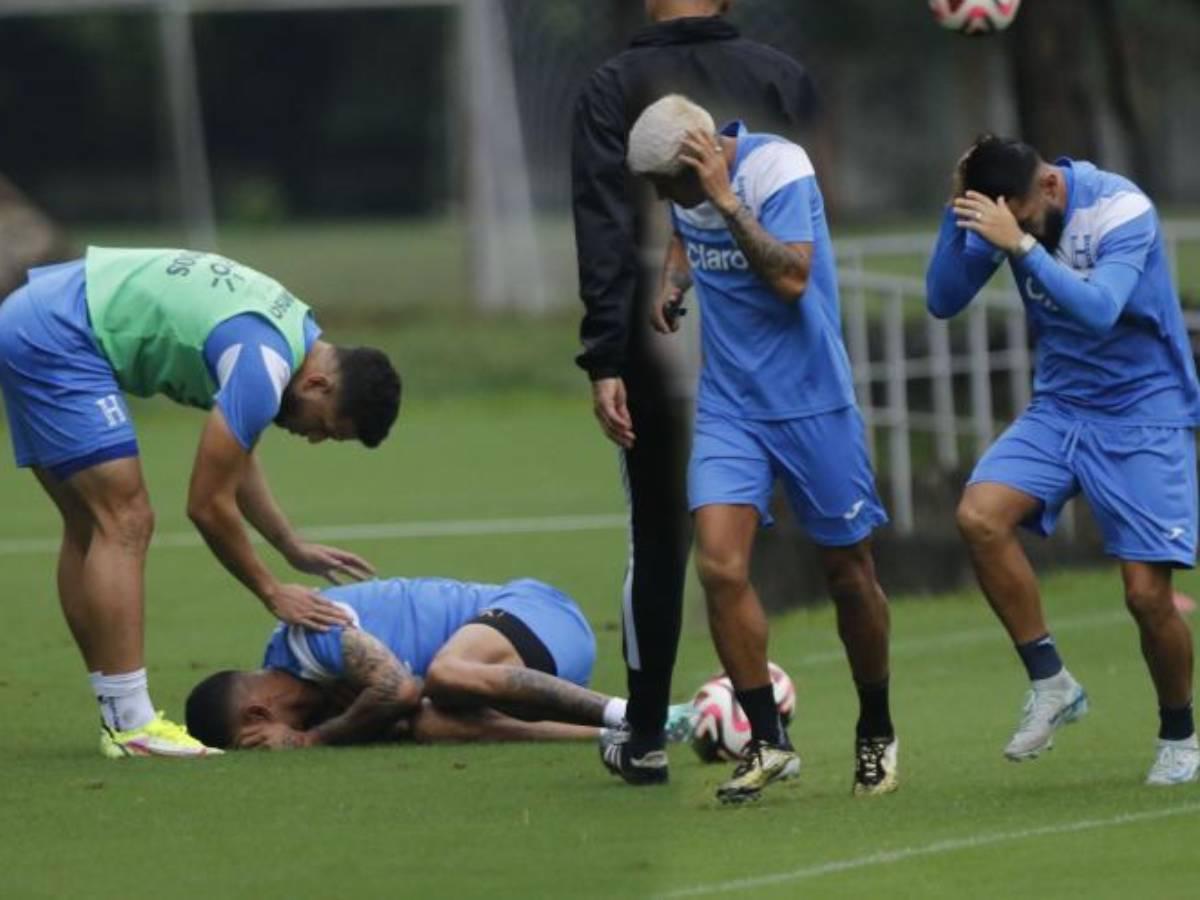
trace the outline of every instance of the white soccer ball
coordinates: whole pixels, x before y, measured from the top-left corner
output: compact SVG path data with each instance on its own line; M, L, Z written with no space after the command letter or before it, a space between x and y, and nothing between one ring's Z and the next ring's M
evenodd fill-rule
M929 0L929 6L937 22L944 28L968 35L979 35L1003 30L1011 25L1017 14L1021 0Z
M692 701L698 713L690 743L699 757L707 762L740 760L751 737L751 725L737 701L731 680L723 674L709 679L697 692ZM769 666L775 701L784 724L789 723L795 711L796 695L793 681L781 667L772 662Z

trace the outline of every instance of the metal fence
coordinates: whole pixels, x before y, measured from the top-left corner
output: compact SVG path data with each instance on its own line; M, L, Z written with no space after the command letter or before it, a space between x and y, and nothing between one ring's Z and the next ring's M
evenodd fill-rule
M914 443L919 440L921 463L944 472L957 471L977 458L1030 399L1032 367L1023 306L1009 275L1006 287L986 287L963 313L951 320L936 320L925 311L925 286L922 278L881 272L907 257L911 267L922 271L936 236L929 234L902 234L838 242L839 275L847 349L852 363L857 396L868 430L868 445L891 486L890 509L896 531L909 535L916 529ZM1178 287L1183 244L1200 243L1200 221L1166 222L1164 230L1174 281ZM1200 310L1184 310L1189 330L1200 333ZM994 395L997 384L1006 386L1003 404ZM1062 524L1071 530L1074 520L1068 513Z

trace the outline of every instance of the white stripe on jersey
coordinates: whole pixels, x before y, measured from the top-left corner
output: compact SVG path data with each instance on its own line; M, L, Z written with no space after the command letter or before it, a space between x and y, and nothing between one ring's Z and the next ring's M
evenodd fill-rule
M753 150L743 161L736 175L736 180L744 184L746 194L744 199L756 217L760 214L762 206L770 197L787 185L806 177L813 177L815 173L809 157L800 146L784 141L770 141Z
M266 346L261 346L261 352L265 368L275 393L275 398L277 403L281 401L282 393L291 377L291 368L288 362L274 350Z
M736 172L733 185L735 192L757 219L761 214L762 206L770 197L789 184L807 177L813 177L815 172L810 160L802 147L783 140L773 140L757 146L743 159ZM680 221L696 229L716 231L727 228L724 219L711 203L706 202L689 210L675 205L675 214Z
M1090 273L1095 264L1099 246L1106 235L1141 216L1153 208L1149 199L1142 193L1135 191L1121 191L1110 195L1099 197L1091 206L1083 207L1073 211L1066 225L1055 255L1060 260L1076 270L1086 274Z
M217 362L217 378L219 388L223 388L234 368L240 355L243 345L239 343L230 346L222 353Z
M279 626L285 628L287 645L301 665L301 677L307 680L318 682L328 682L337 680L337 676L322 665L313 654L307 642L308 631L303 625ZM330 601L349 614L353 623L350 627L359 628L360 621L356 611L345 603Z

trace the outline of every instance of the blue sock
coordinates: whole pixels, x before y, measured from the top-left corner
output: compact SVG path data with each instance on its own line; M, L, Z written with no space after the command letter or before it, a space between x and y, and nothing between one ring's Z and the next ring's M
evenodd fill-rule
M1055 642L1052 636L1048 633L1038 638L1025 644L1016 645L1016 649L1024 665L1031 680L1041 680L1053 677L1063 670L1063 664L1059 656Z
M1173 709L1160 706L1160 725L1159 738L1165 740L1183 740L1192 736L1195 732L1192 706L1190 703L1183 707Z

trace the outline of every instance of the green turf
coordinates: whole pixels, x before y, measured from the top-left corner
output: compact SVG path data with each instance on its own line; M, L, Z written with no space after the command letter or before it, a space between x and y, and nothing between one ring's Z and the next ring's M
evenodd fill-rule
M1150 761L1155 723L1153 699L1113 571L1058 575L1045 588L1063 651L1093 696L1094 714L1061 736L1058 750L1033 764L1011 766L999 754L1017 714L1023 676L999 629L975 594L895 603L894 705L902 742L903 790L880 801L854 801L848 795L854 702L829 610L795 613L773 622L773 655L798 681L799 707L792 734L806 762L802 778L747 809L720 809L711 794L727 767L703 767L685 747L674 751L671 786L635 792L601 772L592 746L398 747L239 755L193 763L104 761L96 752L95 710L55 600L52 552L5 553L5 626L0 635L0 698L6 718L0 736L0 897L121 897L150 893L178 898L647 896L750 876L785 873L883 852L1095 820L1104 827L964 848L816 875L750 891L826 897L952 897L1194 895L1195 845L1200 836L1200 786L1155 793L1139 784ZM525 393L413 404L394 439L379 451L327 446L312 448L278 433L262 449L277 491L296 521L306 525L620 513L615 454L599 438L582 397ZM595 686L614 693L622 688L616 615L626 536L612 530L348 542L389 574L434 574L494 580L530 573L572 591L597 627L600 651ZM150 672L156 701L177 715L188 687L211 668L255 664L271 622L202 548L157 548L148 571ZM185 532L184 484L200 417L159 403L138 409L147 472L162 534ZM55 536L55 519L27 474L0 467L0 548L13 539ZM682 698L715 668L692 586L675 693ZM1179 816L1111 824L1113 816L1174 810ZM1200 593L1200 577L1187 574L1180 585Z

